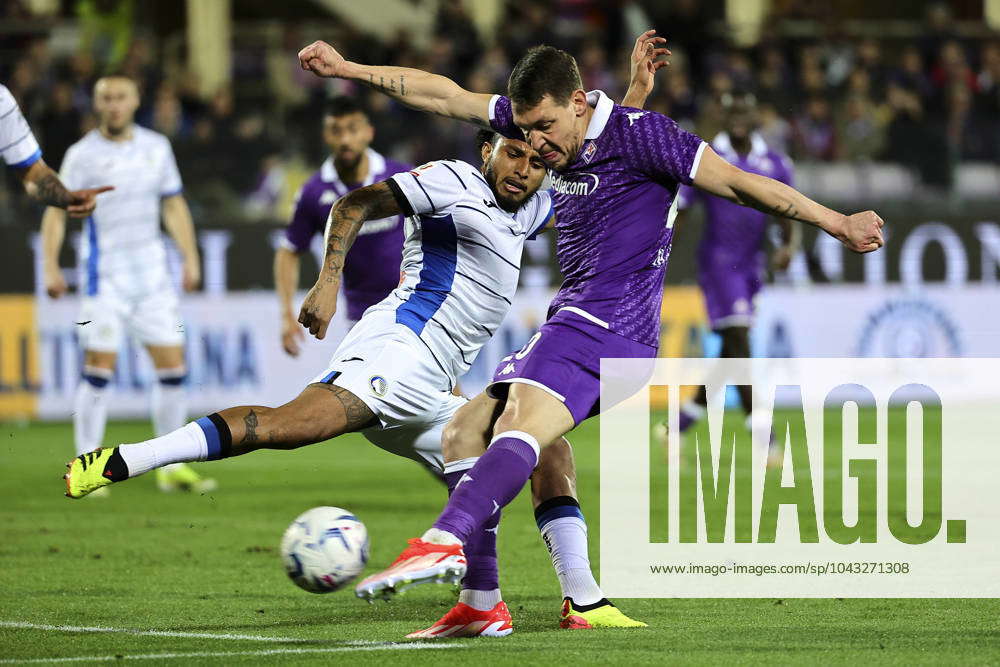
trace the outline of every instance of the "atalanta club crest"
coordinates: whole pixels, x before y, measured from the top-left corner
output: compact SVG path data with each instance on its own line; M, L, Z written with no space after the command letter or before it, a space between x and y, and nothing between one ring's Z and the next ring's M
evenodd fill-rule
M374 394L381 397L386 394L388 387L388 382L384 377L378 376L374 376L370 378L370 388Z

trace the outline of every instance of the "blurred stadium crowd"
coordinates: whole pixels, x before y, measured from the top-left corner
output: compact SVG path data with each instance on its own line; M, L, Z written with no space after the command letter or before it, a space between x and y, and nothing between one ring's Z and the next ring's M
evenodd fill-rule
M840 20L826 20L822 2L772 2L773 18L752 47L735 46L720 19L722 2L645 2L586 0L506 3L498 35L480 35L461 0L441 0L432 38L421 50L404 30L382 42L336 19L320 26L289 21L263 28L256 22L237 23L233 43L233 84L208 96L199 94L196 77L184 67L183 44L150 26L147 5L129 0L81 0L61 3L58 15L38 21L20 0L0 0L0 65L0 78L16 96L43 146L47 161L57 168L67 147L94 125L89 101L94 80L104 72L122 72L138 80L144 98L138 121L167 135L173 142L196 221L207 215L250 220L283 218L295 189L325 156L318 129L324 100L337 92L364 96L377 130L375 148L404 162L417 163L446 155L469 159L473 156L473 131L462 124L437 120L396 107L387 98L347 84L320 80L298 69L294 53L314 38L329 39L353 60L411 66L444 74L479 92L503 91L512 62L530 45L549 42L576 54L587 88L601 88L620 100L627 82L627 54L633 35L652 25L670 40L672 65L661 74L647 107L666 113L708 139L721 128L720 96L732 90L752 90L761 104L761 131L771 144L801 162L895 162L913 170L925 184L947 189L958 161L1000 162L1000 35L957 22L946 4L929 4L923 17L895 36L864 36ZM0 191L0 224L13 222L26 205L11 180ZM60 46L67 25L72 25L77 45L71 52Z

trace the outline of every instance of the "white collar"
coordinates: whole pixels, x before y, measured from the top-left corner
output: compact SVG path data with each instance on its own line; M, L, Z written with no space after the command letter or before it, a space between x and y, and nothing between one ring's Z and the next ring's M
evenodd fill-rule
M587 104L595 108L587 128L585 140L592 140L598 138L604 130L612 112L614 107L614 102L603 92L599 90L586 92Z
M731 140L727 132L723 131L716 135L712 142L713 149L719 153L733 156L738 155L732 145ZM757 132L752 132L750 136L750 141L751 147L748 157L751 159L758 159L766 155L768 148L762 136Z
M384 172L386 167L385 157L368 147L366 154L368 161L368 171L362 185L367 186L373 184L376 176ZM321 169L321 178L324 182L331 183L341 184L342 182L340 177L336 170L332 155L323 162Z

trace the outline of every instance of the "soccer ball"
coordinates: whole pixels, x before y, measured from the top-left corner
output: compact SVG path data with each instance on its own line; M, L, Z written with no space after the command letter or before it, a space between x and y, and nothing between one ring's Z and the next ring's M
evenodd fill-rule
M300 588L313 593L327 593L335 591L348 584L363 571L369 556L369 542L365 525L349 511L338 507L315 507L298 516L284 533L281 544L281 555L287 574Z

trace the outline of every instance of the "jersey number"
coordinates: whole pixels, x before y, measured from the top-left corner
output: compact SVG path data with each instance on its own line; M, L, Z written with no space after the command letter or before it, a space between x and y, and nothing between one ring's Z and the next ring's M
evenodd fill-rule
M543 333L537 331L520 350L514 354L514 358L518 360L522 359L528 355Z

